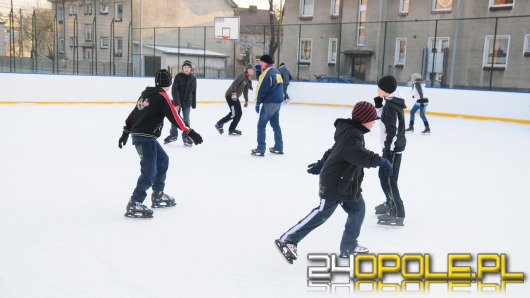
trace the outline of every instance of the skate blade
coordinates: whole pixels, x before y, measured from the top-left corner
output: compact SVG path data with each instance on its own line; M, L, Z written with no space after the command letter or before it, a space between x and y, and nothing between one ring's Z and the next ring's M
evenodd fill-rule
M139 213L141 214L135 213L125 213L124 216L130 218L147 218L145 219L153 218L153 214L149 214Z
M376 223L380 225L395 226L404 226L404 223L401 221L395 222L397 221L389 221L381 220L381 219Z
M293 264L293 261L297 259L295 256L294 256L289 252L287 256L284 252L283 252L281 244L279 240L275 240L275 245L280 253L288 263Z
M151 208L165 208L172 207L178 205L174 202L166 204L153 204L152 203Z

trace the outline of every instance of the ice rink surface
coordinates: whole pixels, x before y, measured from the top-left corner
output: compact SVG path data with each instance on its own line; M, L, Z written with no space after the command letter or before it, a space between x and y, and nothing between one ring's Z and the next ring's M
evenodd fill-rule
M337 253L346 216L340 207L329 220L298 244L299 259L292 265L285 263L272 242L318 204L318 177L306 173L307 165L320 159L325 150L333 145L334 119L351 117L351 108L310 106L291 104L282 107L280 119L284 138L284 156L251 157L250 150L256 147L256 115L253 104L245 110L239 128L244 136L219 135L214 128L215 122L229 112L226 104L203 104L191 113L191 126L205 138L203 145L184 148L181 140L163 147L171 158L165 192L175 197L178 205L173 208L155 210L154 218L149 220L124 218L123 214L139 174L139 157L130 142L120 151L118 143L124 121L135 104L93 105L53 105L18 104L0 106L0 151L2 158L0 169L0 297L284 297L329 296L313 293L323 289L307 287L308 253ZM470 253L473 261L462 263L477 271L477 253L507 254L509 272L530 272L530 235L528 231L530 148L530 125L429 116L432 134L426 137L418 133L423 127L417 116L416 133L408 136L399 181L407 215L404 227L377 226L373 208L384 201L376 169L366 169L363 190L367 210L359 241L373 253L411 253L430 254L433 260L432 271L447 272L447 254ZM467 293L459 297L492 296L479 290L476 283L451 289L446 282L432 285L419 294L430 297L453 297L457 291ZM406 289L381 291L350 292L339 288L334 296L410 296ZM530 288L527 283L507 284L504 297L527 297ZM380 153L378 125L365 136L367 148ZM272 130L268 126L267 147L273 146ZM167 119L160 142L170 132ZM493 274L490 281L499 285L498 274Z

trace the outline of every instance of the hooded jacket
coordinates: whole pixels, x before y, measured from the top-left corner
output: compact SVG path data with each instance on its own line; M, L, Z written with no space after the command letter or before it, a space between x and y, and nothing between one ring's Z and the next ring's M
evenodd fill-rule
M389 153L392 151L399 153L404 151L406 146L405 128L405 121L404 110L406 107L404 99L396 96L399 95L394 93L385 99L385 105L381 108L377 108L377 113L380 118L381 140L381 144L384 152Z
M164 117L167 117L170 122L184 131L189 131L189 129L184 123L178 114L165 90L160 87L147 87L142 93L137 102L136 106L125 121L124 131L131 134L133 136L139 137L156 138L160 137L163 126Z
M325 152L321 161L323 164L319 178L319 195L321 199L340 201L357 201L360 197L362 191L361 186L364 176L364 172L363 168L377 167L381 159L379 155L365 148L364 134L370 131L356 120L348 119L337 119L334 124L336 128L334 136L335 143L332 148Z
M172 88L173 105L178 106L185 107L189 107L191 106L194 110L196 107L196 87L197 83L195 76L192 74L187 75L181 72L175 76Z
M249 78L249 77L246 70L244 72L239 75L238 76L232 83L225 93L225 97L230 98L232 93L236 93L238 99L242 93L246 101L248 101L248 89L253 90L252 83L252 78Z

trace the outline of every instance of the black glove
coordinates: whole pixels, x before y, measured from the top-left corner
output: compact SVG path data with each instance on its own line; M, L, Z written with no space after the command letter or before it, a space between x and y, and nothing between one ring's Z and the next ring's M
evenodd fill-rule
M322 164L320 160L318 162L308 165L308 167L307 171L309 174L318 175L320 174L322 168Z
M190 129L187 133L190 138L192 139L195 144L196 145L201 144L203 141L202 137L196 132L192 129Z
M379 97L375 97L374 100L375 106L376 108L380 108L383 107L383 98L382 98L378 96Z
M119 148L123 148L121 147L124 146L127 142L129 135L130 134L124 131L122 135L119 139Z
M388 176L392 176L393 174L393 166L391 162L385 158L383 157L381 157L379 164L379 166L382 170L383 168L383 173Z
M248 100L245 100L244 106L245 108L248 107Z

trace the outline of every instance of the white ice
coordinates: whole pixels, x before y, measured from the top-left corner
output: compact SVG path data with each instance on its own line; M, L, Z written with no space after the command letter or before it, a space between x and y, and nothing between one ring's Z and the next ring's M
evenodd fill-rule
M245 109L239 128L244 132L242 137L219 135L213 124L228 112L226 104L201 104L191 113L192 127L204 137L204 144L187 149L181 141L163 146L171 158L165 191L176 198L178 206L155 211L153 220L129 219L122 216L139 174L139 157L130 142L120 151L118 144L122 126L134 104L96 105L0 105L0 151L2 158L0 169L0 297L299 297L314 296L307 284L308 253L337 253L346 214L339 208L329 220L299 243L300 258L292 266L286 263L274 246L273 241L318 205L318 177L306 173L307 164L317 161L333 143L334 119L350 117L351 107L324 107L290 104L282 107L281 118L285 156L267 154L264 158L250 156L250 150L256 147L257 115L252 106ZM467 264L476 270L476 256L480 253L508 254L510 272L530 272L528 217L529 209L530 125L429 116L433 134L426 136L418 134L423 126L418 116L415 134L407 135L408 144L403 157L399 183L407 214L404 227L380 227L372 210L384 200L375 169L366 169L363 185L366 214L359 241L373 253L430 253L434 260L433 271L447 271L447 253L470 253L475 258ZM527 297L528 284L507 284L506 297ZM367 148L380 153L378 126L365 136ZM437 297L452 296L446 283L432 285L426 296ZM468 287L456 288L470 296L480 295L475 282ZM270 126L267 132L267 147L274 145ZM358 294L338 289L337 295L350 297ZM169 126L167 120L162 138L168 134Z

